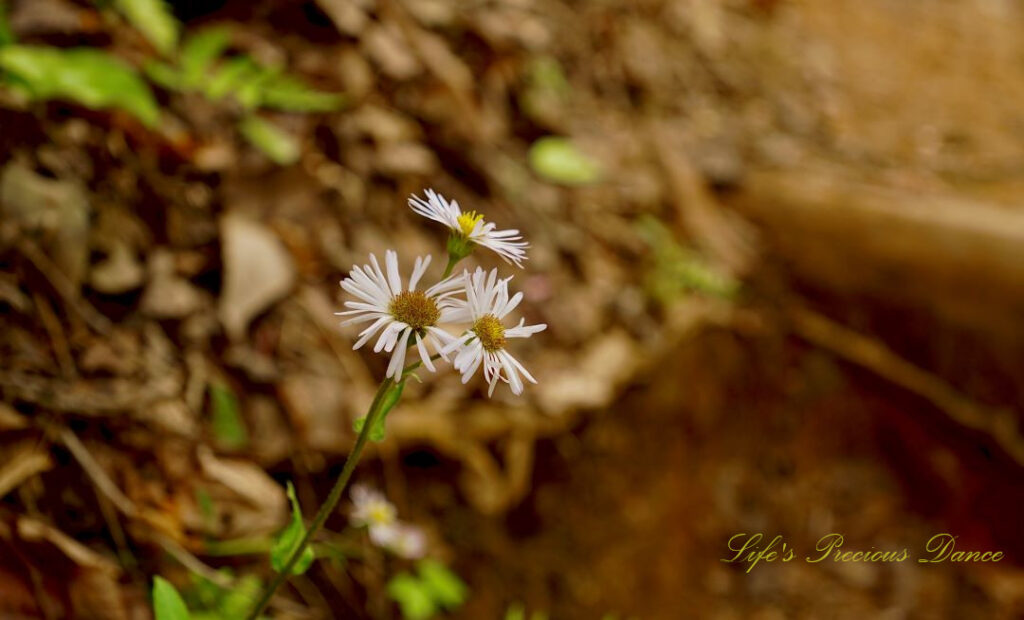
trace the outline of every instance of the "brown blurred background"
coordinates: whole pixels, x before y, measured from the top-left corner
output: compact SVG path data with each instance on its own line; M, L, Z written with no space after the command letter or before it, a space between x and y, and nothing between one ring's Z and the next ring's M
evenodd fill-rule
M284 481L293 479L307 516L327 493L386 363L370 351L351 351L354 333L335 324L343 298L337 282L368 253L397 248L408 271L415 254L443 252L444 233L406 208L406 197L429 186L531 241L530 259L512 283L526 294L522 316L550 327L513 351L540 381L521 398L460 382L450 368L412 384L388 421L387 441L371 447L355 478L383 489L405 519L427 528L431 550L468 584L471 596L447 618L502 618L517 605L552 618L1012 618L1024 615L1024 437L1020 428L1024 396L1024 175L1024 6L1010 0L644 0L638 1L222 0L171 3L186 35L212 25L230 25L232 48L347 98L338 112L264 114L299 142L296 162L280 166L238 136L236 106L158 89L160 124L148 129L126 114L0 94L0 394L0 617L146 618L151 576L163 574L185 591L193 573L228 566L232 575L269 574L265 550L221 554L216 541L266 539L285 524ZM400 617L384 586L403 561L371 554L338 566L324 561L282 593L274 617ZM139 66L154 54L140 33L84 0L11 0L9 24L20 42L102 47ZM798 550L798 561L746 567L722 562L729 537L740 532L780 535ZM913 558L903 563L804 563L819 537L843 533L848 550L908 548ZM918 564L926 540L940 531L957 535L957 548L1004 551L998 564ZM552 162L537 146L559 136ZM471 262L513 270L480 253ZM345 530L343 511L327 527ZM235 417L218 418L224 398Z

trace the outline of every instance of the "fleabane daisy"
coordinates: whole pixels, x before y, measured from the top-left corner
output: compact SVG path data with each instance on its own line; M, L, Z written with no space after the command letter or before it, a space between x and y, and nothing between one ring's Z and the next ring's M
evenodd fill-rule
M429 255L417 258L407 288L403 287L398 267L397 253L388 249L385 258L386 276L373 253L369 255L370 265L354 266L348 277L341 281L341 287L360 301L345 301L347 311L334 313L341 316L352 316L341 325L373 321L360 334L352 349L358 349L374 336L381 333L374 347L375 352L385 351L392 354L386 374L388 378L399 377L404 369L408 346L414 342L424 366L431 371L436 370L425 345L429 344L447 361L444 347L452 342L454 338L436 325L447 321L454 310L440 305L443 301L461 290L463 275L452 276L423 291L416 288L432 259Z
M526 325L523 319L514 327L506 328L502 321L521 302L523 295L520 291L510 298L507 285L511 277L498 280L496 268L488 273L478 267L472 275L464 271L465 299L450 298L441 303L451 312L447 316L454 322L470 323L471 327L456 341L446 345L445 352L459 349L454 359L454 366L461 374L463 383L467 383L479 367L483 366L483 375L489 385L488 396L492 395L498 380L508 383L514 395L521 394L524 386L523 378L536 384L534 377L505 348L509 338L526 338L545 329L547 324Z
M484 221L484 216L475 211L463 212L455 200L449 201L431 189L425 189L426 201L414 195L409 198L408 205L418 214L438 222L448 227L451 233L448 243L448 252L459 259L463 258L471 252L474 244L485 247L495 252L506 261L522 268L522 261L526 259L526 250L528 243L523 241L518 229L496 230L496 224Z

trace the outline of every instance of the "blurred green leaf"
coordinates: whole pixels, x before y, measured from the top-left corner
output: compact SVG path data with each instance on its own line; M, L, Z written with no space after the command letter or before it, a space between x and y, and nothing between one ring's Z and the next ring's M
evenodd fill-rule
M672 232L661 222L652 216L643 216L637 220L635 225L640 235L652 250L654 266L648 275L646 284L652 296L662 302L669 302L687 293L695 291L731 300L738 294L740 283L729 275L716 269L694 251L684 247L677 242Z
M417 568L421 581L430 593L434 601L445 608L453 609L465 602L468 592L467 586L451 571L443 564L435 560L427 559L421 561Z
M296 138L280 129L271 123L251 114L244 118L239 125L240 132L250 143L258 148L270 159L280 165L289 165L298 160L300 153L300 147Z
M7 2L4 0L0 0L0 46L9 44L14 42L14 36L9 24Z
M256 575L245 575L236 581L233 588L223 590L223 594L217 609L222 619L243 618L257 600L262 590L262 582Z
M230 30L225 27L212 27L203 30L189 37L182 47L180 54L180 62L183 87L191 89L199 88L204 81L213 62L220 57L230 44L231 38Z
M211 99L219 99L238 90L245 83L253 78L261 70L250 57L243 55L226 60L209 78L204 85L204 94Z
M507 608L504 618L504 620L526 620L526 615L525 606L521 603L515 603Z
M292 518L289 524L282 532L270 553L271 563L275 571L281 572L291 555L299 545L306 532L306 528L302 520L302 516L293 485L289 482L287 486L287 495L292 507ZM307 546L301 556L292 569L292 575L302 575L311 565L315 558L313 549Z
M376 421L374 427L370 430L369 438L371 441L378 442L383 441L386 435L385 420L380 416ZM361 416L353 421L352 427L354 432L358 433L362 432L366 422L367 416Z
M162 0L115 0L114 4L118 11L136 28L146 37L161 54L167 56L171 55L177 46L180 29L180 25L167 4Z
M225 447L231 449L241 448L247 444L248 440L247 428L240 414L237 397L227 386L219 383L212 383L209 387L212 411L212 432L217 441Z
M167 63L159 61L150 61L144 64L143 70L146 76L157 85L169 90L181 90L183 83L181 72L175 67Z
M182 598L172 584L159 576L154 576L152 591L155 620L190 620L190 614Z
M260 101L262 107L271 108L294 112L327 112L337 110L345 104L345 98L342 94L321 92L313 89L300 80L285 75L277 75L264 84L261 92Z
M398 603L404 620L426 620L438 613L438 608L427 586L418 579L408 573L403 572L395 576L388 582L387 589L389 596Z
M67 99L92 109L118 108L133 114L149 127L154 127L159 119L160 111L150 89L133 68L105 52L90 48L78 48L64 49L40 46L8 45L0 48L0 68L17 78L32 98L41 100L54 99Z
M577 149L568 139L555 136L548 136L539 139L530 147L528 155L529 164L537 174L550 181L567 185L583 185L595 182L600 178L600 173L596 163Z

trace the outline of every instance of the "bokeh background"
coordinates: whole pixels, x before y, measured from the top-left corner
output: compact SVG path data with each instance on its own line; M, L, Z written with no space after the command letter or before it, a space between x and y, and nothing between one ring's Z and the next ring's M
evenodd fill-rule
M1024 175L1024 6L1010 0L493 0L178 1L162 14L145 1L7 0L0 54L0 618L148 618L151 578L163 574L196 606L216 607L223 593L209 583L270 575L267 549L288 518L284 483L293 480L306 515L313 513L339 469L386 362L368 351L351 351L354 333L337 326L341 278L370 252L398 249L408 270L415 254L443 252L444 231L411 213L405 199L429 186L531 241L530 259L512 283L526 294L521 314L550 328L514 350L540 382L519 399L443 371L410 385L381 442L371 446L354 479L383 490L404 518L429 533L429 553L465 582L467 597L437 618L1014 618L1024 614L1024 439L1019 425L1024 398ZM329 521L323 560L281 592L270 613L279 618L401 618L386 584L414 564L374 550L346 521L347 501ZM848 550L908 548L915 559L933 533L951 532L959 548L1004 551L997 564L848 563L727 565L726 540L740 531L779 535L805 555L825 533L843 533ZM16 46L99 49L132 68L136 83L92 57L41 59ZM224 27L221 47L206 55L192 37ZM253 67L270 67L305 87L261 76ZM513 269L480 252L472 263Z

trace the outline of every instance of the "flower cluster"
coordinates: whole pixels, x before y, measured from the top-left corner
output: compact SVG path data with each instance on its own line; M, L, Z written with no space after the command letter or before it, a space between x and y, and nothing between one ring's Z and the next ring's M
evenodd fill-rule
M422 558L426 550L426 536L419 527L398 520L396 508L377 490L361 485L352 487L351 494L353 505L350 515L350 523L356 527L367 527L371 542L381 548L386 549L399 556L410 559Z
M507 328L504 321L522 300L522 293L509 294L510 277L499 278L497 268L487 272L480 268L452 275L453 267L478 246L490 249L511 264L522 267L528 245L517 230L497 230L496 225L474 211L463 212L456 201L448 201L432 190L426 189L426 200L412 195L408 205L418 214L449 227L448 266L440 281L426 288L419 287L431 261L431 255L417 257L407 283L400 275L397 252L386 250L383 269L374 254L369 255L369 264L355 267L341 283L342 288L357 300L344 302L347 310L336 314L348 317L341 325L369 323L359 334L353 348L358 349L375 338L374 351L391 354L386 377L399 383L409 370L406 360L435 372L434 360L451 361L466 384L481 367L490 397L499 381L507 383L515 395L523 393L524 380L536 384L534 377L506 349L509 339L528 337L545 329L545 324L528 325L521 319L517 325ZM461 328L454 335L450 328Z

